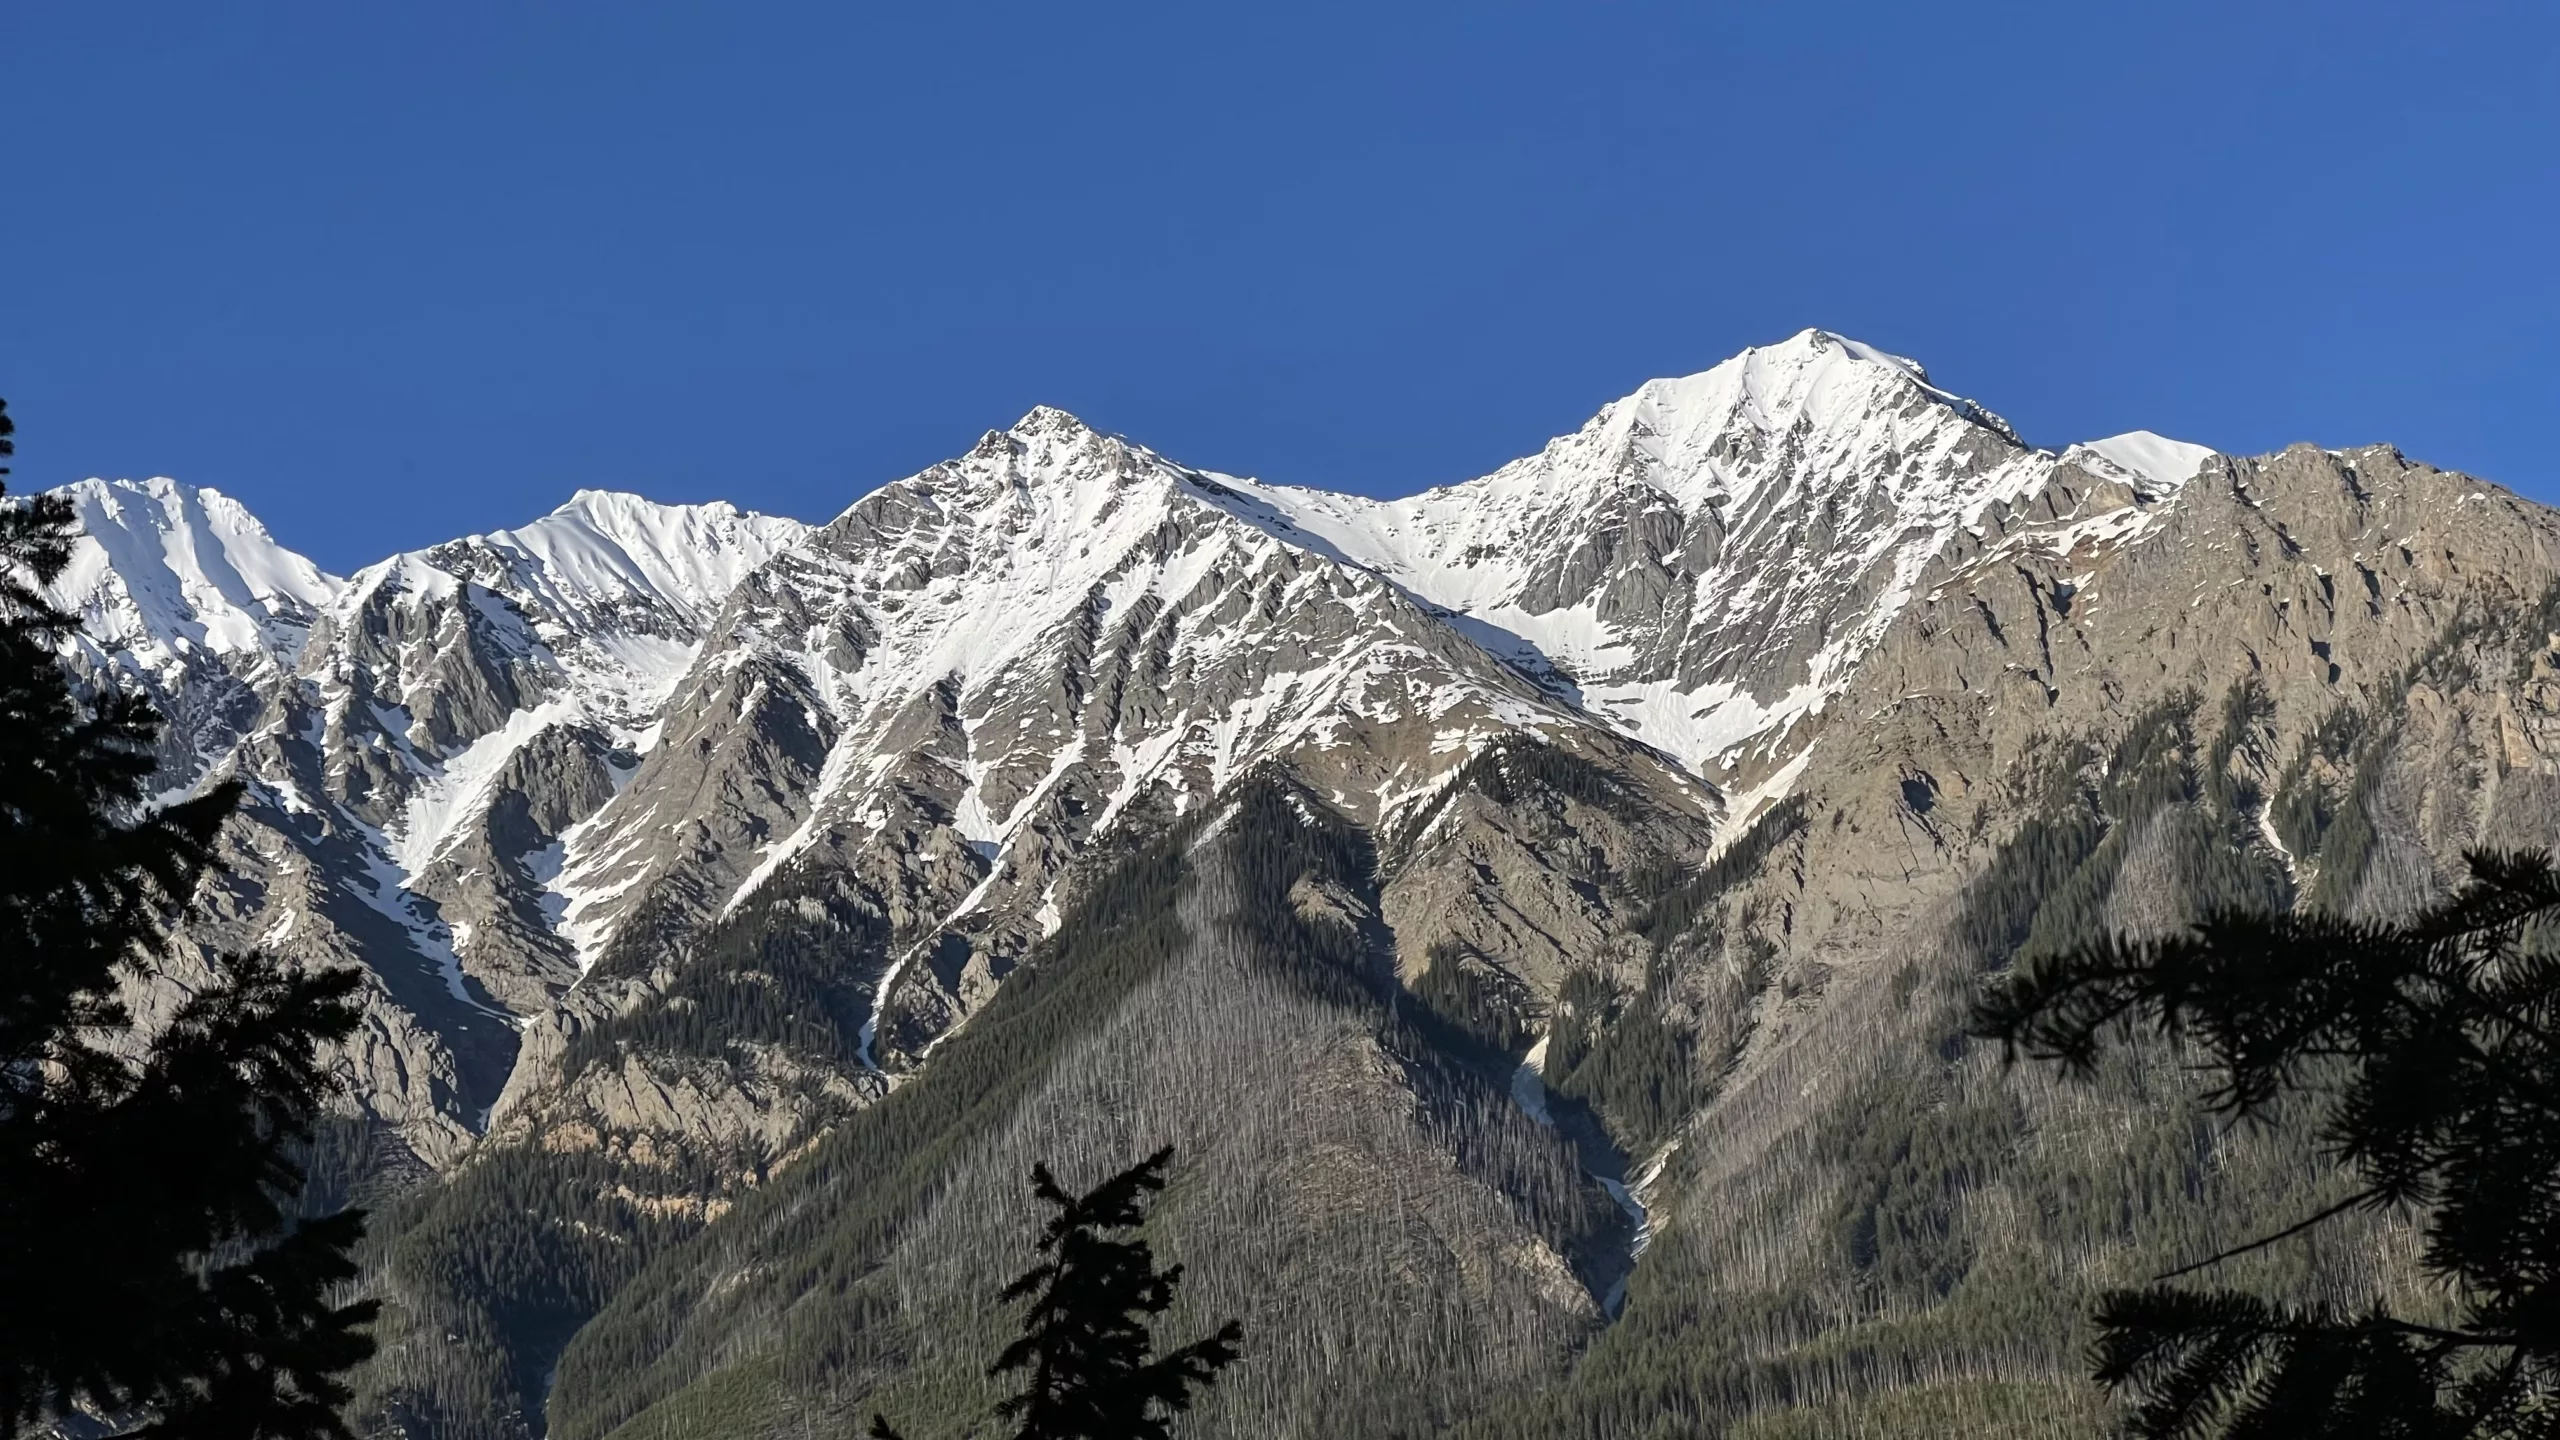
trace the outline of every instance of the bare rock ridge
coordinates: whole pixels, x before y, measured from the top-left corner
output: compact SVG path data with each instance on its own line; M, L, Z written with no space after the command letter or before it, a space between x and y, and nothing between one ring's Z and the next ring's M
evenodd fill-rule
M1865 1193L1839 1137L1919 1093L1968 1104L1981 1080L1944 1028L1967 977L2068 924L2165 925L2234 890L2380 910L2430 891L2468 843L2549 843L2560 807L2560 670L2549 633L2560 516L2382 448L2238 458L2141 432L2044 451L1902 358L1810 330L1613 402L1579 430L1482 478L1385 501L1195 470L1044 406L948 461L871 491L824 525L584 490L548 517L331 576L283 548L231 499L164 480L70 486L88 538L57 591L85 622L71 662L94 683L143 687L171 713L170 789L238 776L249 796L192 939L365 968L368 1019L341 1059L371 1143L420 1174L412 1236L545 1204L588 1289L523 1314L448 1280L403 1279L406 1312L462 1346L392 1345L368 1396L410 1434L605 1434L756 1352L744 1297L772 1277L696 1256L689 1239L845 1211L838 1296L943 1273L933 1239L984 1228L953 1175L994 1179L1040 1139L1125 1149L1111 1096L1145 1090L1151 1123L1242 1169L1221 1105L1310 1168L1273 1184L1280 1233L1337 1265L1361 1305L1411 1306L1395 1275L1431 1273L1493 1308L1434 1319L1484 1384L1455 1382L1345 1313L1324 1345L1390 1347L1376 1384L1418 1385L1413 1433L1459 1427L1501 1387L1554 1395L1584 1347L1649 1343L1648 1275L1789 1318L1732 1345L1762 1360L1949 1299L1835 1275L1817 1221ZM1321 1345L1201 1422L1239 1436L1316 1402ZM1013 1108L970 1132L898 1139L962 1083ZM1185 1091L1186 1059L1095 1048L1191 1035L1233 1062ZM1928 1223L1985 1255L2008 1240L1965 1190ZM826 1362L868 1376L915 1337L870 1328L871 1360ZM1272 1085L1341 1111L1319 1123L1253 1097ZM655 1297L645 1343L613 1299L625 1283ZM1126 958L1085 957L1075 917L1125 939ZM1780 1214L1786 1239L1735 1227Z

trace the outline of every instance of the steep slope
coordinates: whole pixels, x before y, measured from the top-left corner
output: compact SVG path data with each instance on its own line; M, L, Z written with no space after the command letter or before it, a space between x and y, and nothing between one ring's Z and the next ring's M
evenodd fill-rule
M1289 543L1237 513L1224 483L1095 433L1056 411L1038 411L955 462L884 488L741 584L662 715L662 740L615 798L567 838L564 925L596 968L595 1007L559 1011L538 1055L564 1054L604 1006L626 1015L662 999L665 963L772 898L845 907L864 930L834 964L868 988L854 1042L860 1070L909 1066L1055 925L1081 854L1129 820L1141 835L1198 808L1251 767L1274 761L1370 825L1407 812L1492 738L1519 732L1560 737L1638 775L1703 824L1715 800L1656 756L1594 727L1375 577ZM533 1067L518 1082L577 1101L575 1078ZM598 1097L613 1120L625 1087Z
M330 758L320 788L375 840L405 890L434 904L459 968L519 1015L538 1010L566 990L577 974L574 946L560 934L563 903L554 889L563 834L609 798L655 740L658 711L702 644L718 605L741 575L801 538L806 526L721 505L674 507L586 490L533 524L401 555L358 573L325 617L296 679L298 697L325 718L315 742Z
M1339 1353L1407 1358L1392 1342L1340 1338L1399 1303L1325 1267L1351 1254L1409 1274L1340 1191L1194 1231L1178 1200L1166 1233L1229 1277L1255 1277L1260 1234L1332 1214L1343 1230L1302 1239L1287 1284L1249 1279L1211 1304L1266 1320L1272 1348L1249 1390L1199 1417L1204 1433L1665 1436L2084 1435L2105 1425L2103 1400L2080 1379L2090 1295L2283 1224L2336 1198L2306 1133L2220 1133L2187 1111L2177 1055L2141 1049L2087 1087L2009 1073L1960 1038L1964 1001L1986 968L2111 929L2171 927L2219 903L2396 908L2442 884L2469 843L2552 843L2560 813L2560 515L2383 451L2115 458L2094 447L2056 456L2042 485L1948 541L1838 698L1782 806L1655 871L1612 834L1608 784L1543 747L1494 747L1386 838L1355 903L1396 951L1440 950L1402 976L1410 1046L1453 1074L1442 1096L1492 1083L1535 1034L1549 1106L1582 1108L1618 1145L1576 1148L1641 1202L1644 1244L1616 1318L1587 1258L1585 1340L1573 1356L1539 1360L1553 1325L1450 1276L1428 1293L1470 1297L1409 1370L1361 1376L1296 1348L1334 1335ZM1260 1113L1199 1068L1230 1055L1264 1086L1328 1098L1287 1136L1317 1135L1358 1108L1296 1075L1309 1054L1185 1030L1197 1012L1137 989L1122 1019L1064 1023L1047 1043L1093 1046L1077 1068L1021 1047L1028 1074L955 1048L948 1110L932 1106L934 1067L720 1226L666 1253L572 1345L554 1419L569 1434L789 1433L891 1403L923 1433L958 1433L996 1322L962 1302L1000 1276L1012 1173L1033 1158L1122 1156L1141 1130L1204 1152L1176 1196L1254 1195L1313 1162L1253 1130L1270 1170L1237 1173L1220 1127ZM1518 986L1467 952L1483 921L1534 886L1487 885L1454 907L1417 902L1493 864L1505 879L1575 871L1621 891L1584 929L1538 917L1556 968ZM2356 1220L2310 1249L2256 1257L2234 1280L2352 1307L2409 1285L2410 1236L2387 1220ZM1545 815L1571 843L1499 859ZM1175 881L1134 868L1115 881L1170 908ZM1499 1368L1467 1327L1492 1323L1514 1348ZM1482 1273L1514 1283L1536 1270L1518 1249ZM1286 1310L1308 1287L1329 1297L1320 1318ZM2151 476L2193 458L2198 471L2172 490Z
M1646 1198L1655 1227L1625 1315L1539 1405L1464 1429L1468 1435L1694 1434L1685 1404L1704 1404L1755 1437L1868 1433L2079 1435L2105 1424L2101 1400L2080 1378L2091 1296L2284 1225L2336 1198L2335 1173L2303 1130L2227 1132L2199 1121L2176 1053L2144 1047L2086 1086L2003 1070L1960 1036L1964 1003L1986 969L2113 931L2158 932L2230 903L2394 912L2448 885L2471 844L2551 845L2560 832L2560 691L2552 686L2560 604L2560 514L2381 449L2331 453L2306 446L2258 459L2211 458L2129 538L2104 487L2121 481L2067 455L2047 496L1958 540L1843 694L1795 784L1801 812L1759 861L1701 889L1691 922L1664 932L1670 1014L1687 998L1707 1032L1743 1035L1710 1100L1689 1116ZM2360 1220L2217 1277L2352 1309L2410 1285L2411 1236L2391 1222ZM1716 998L1737 963L1754 972L1757 992L1736 1011Z
M2107 928L2170 926L2214 903L2398 905L2440 883L2466 843L2551 843L2560 736L2551 588L2560 568L2553 514L2381 450L2233 459L2139 434L2012 461L2021 469L1942 527L1919 527L1835 688L1796 719L1758 820L1728 829L1719 852L1607 840L1606 783L1544 760L1483 760L1379 827L1377 915L1433 1051L1486 1077L1525 1057L1545 1072L1526 1092L1606 1132L1577 1159L1627 1187L1646 1219L1622 1314L1542 1380L1488 1376L1454 1346L1413 1377L1362 1381L1378 1424L1449 1376L1471 1377L1482 1399L1402 1422L1482 1435L1688 1435L1724 1422L1761 1436L1861 1433L2075 1435L2103 1424L2101 1401L2078 1378L2089 1294L2284 1222L2330 1198L2304 1135L2218 1137L2182 1111L2175 1056L2145 1054L2085 1089L2008 1075L1957 1037L1965 997L1982 969ZM739 1306L801 1304L727 1268L770 1247L714 1228L670 1253L584 1340L560 1422L605 1432L630 1354L664 1355L685 1381L651 1383L627 1434L770 1430L856 1414L877 1385L934 1426L966 1400L948 1291L971 1284L922 1219L880 1222L878 1307L715 1351ZM2407 1236L2381 1223L2341 1232L2332 1247L2253 1262L2263 1284L2350 1306L2406 1282ZM1191 1136L1238 1110L1174 1082L1123 1077L1093 1113L1145 1104L1159 1131ZM1291 1354L1307 1322L1288 1323L1249 1418L1207 1420L1240 1433L1312 1412L1288 1387L1326 1368ZM1018 1114L1052 1153L1077 1153L1077 1127L1000 1094L960 1137ZM1538 877L1577 876L1611 895L1579 921L1537 907ZM1221 481L1228 505L1280 536L1310 524L1251 486ZM928 1160L913 1175L938 1177L996 1208L1005 1170ZM769 1204L802 1215L810 1194L786 1171ZM1350 558L1353 535L1302 542ZM1355 1315L1358 1285L1323 1283Z
M1212 816L1195 816L1134 859L1142 884L1106 884L931 1066L722 1223L739 1238L708 1268L670 1264L645 1273L564 1359L552 1415L564 1436L810 1424L805 1380L837 1363L896 1380L883 1400L924 1434L950 1434L962 1403L992 1398L982 1368L999 1338L981 1301L1022 1265L1029 1165L1043 1159L1083 1175L1167 1141L1178 1145L1186 1179L1163 1204L1159 1241L1194 1263L1183 1319L1240 1313L1263 1361L1197 1415L1201 1434L1340 1436L1432 1427L1547 1375L1591 1327L1626 1221L1565 1145L1520 1114L1499 1083L1456 1065L1395 1013L1392 971L1379 949L1373 860L1359 831L1283 780L1253 778ZM700 1390L688 1385L733 1365L757 1378Z

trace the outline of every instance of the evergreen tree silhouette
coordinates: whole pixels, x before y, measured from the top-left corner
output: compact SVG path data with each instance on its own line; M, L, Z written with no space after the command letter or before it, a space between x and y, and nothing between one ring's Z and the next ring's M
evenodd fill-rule
M1044 1165L1033 1168L1035 1194L1058 1211L1044 1227L1039 1249L1046 1258L1012 1282L999 1297L1008 1302L1029 1299L1021 1335L1002 1352L989 1374L1024 1373L1024 1390L997 1406L998 1417L1018 1422L1018 1440L1167 1440L1170 1418L1189 1409L1193 1390L1213 1384L1219 1372L1238 1358L1242 1324L1231 1319L1210 1337L1161 1355L1155 1354L1150 1321L1170 1307L1184 1267L1157 1270L1149 1243L1128 1234L1144 1223L1146 1198L1161 1189L1173 1152L1169 1146L1078 1197L1065 1193ZM885 1418L875 1415L870 1434L877 1440L899 1440Z
M215 982L192 993L163 1027L143 1035L117 998L119 977L146 973L211 860L213 836L238 802L235 783L168 806L149 803L161 717L143 697L75 694L58 656L76 622L40 594L68 561L75 527L68 501L43 495L0 503L0 1433L85 1408L151 1437L291 1437L343 1435L339 1374L370 1353L371 1304L333 1305L331 1291L356 1273L347 1253L362 1231L355 1212L294 1224L301 1177L295 1155L329 1091L314 1046L353 1029L355 973L295 973L254 955L214 955ZM0 405L0 456L10 455L12 426Z
M2113 942L2035 962L1989 992L1974 1014L1976 1032L2019 1054L2089 1073L2107 1036L2144 1024L2192 1043L2219 1081L2203 1098L2217 1114L2258 1115L2288 1092L2317 1105L2328 1149L2360 1179L2355 1193L2285 1229L2102 1298L2096 1377L2139 1394L2130 1425L2142 1437L2408 1437L2412 1440L2549 1440L2560 1435L2560 945L2560 879L2548 855L2474 852L2460 890L2402 923L2358 923L2319 913L2219 915L2178 939ZM2423 1228L2422 1264L2456 1302L2458 1318L2426 1324L2377 1309L2351 1314L2163 1283L2299 1235L2354 1208L2408 1212Z

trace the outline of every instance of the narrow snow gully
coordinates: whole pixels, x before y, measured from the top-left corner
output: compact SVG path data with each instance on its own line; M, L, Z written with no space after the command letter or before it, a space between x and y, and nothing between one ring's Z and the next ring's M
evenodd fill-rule
M1560 1123L1550 1106L1543 1068L1549 1037L1541 1035L1512 1074L1510 1090L1515 1104L1537 1124L1557 1132L1573 1145L1578 1162L1626 1214L1630 1222L1621 1262L1601 1301L1604 1315L1614 1321L1623 1311L1627 1286L1636 1262L1651 1241L1651 1218L1638 1193L1658 1176L1669 1154L1669 1147L1655 1157L1632 1187L1624 1181L1625 1164L1615 1145L1585 1117L1570 1125Z
M857 1059L867 1073L884 1077L886 1073L875 1058L874 1049L881 1014L906 967L925 946L920 943L902 954L885 969L875 988L869 1013L859 1028L857 1040Z

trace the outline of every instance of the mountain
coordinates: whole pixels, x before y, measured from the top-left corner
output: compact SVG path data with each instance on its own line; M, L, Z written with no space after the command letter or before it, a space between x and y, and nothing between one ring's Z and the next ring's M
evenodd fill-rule
M671 507L591 491L527 526L395 556L341 580L283 549L234 500L160 479L67 487L87 536L54 591L85 623L74 665L94 683L141 683L172 712L171 788L236 776L248 786L241 820L224 838L225 873L196 928L202 944L261 945L316 963L360 963L374 980L366 1026L346 1058L359 1106L427 1164L447 1164L472 1143L514 1067L520 1015L550 1004L576 975L543 868L558 833L604 800L649 740L645 723L699 645L708 613L740 574L796 540L806 527L721 506Z
M173 789L184 790L231 752L280 670L293 664L319 615L346 584L280 545L244 507L218 492L156 479L142 484L88 480L65 488L83 537L51 590L51 598L81 618L80 665L147 690L171 717L162 767Z
M1089 1176L1175 1142L1160 1246L1193 1266L1186 1308L1245 1315L1255 1360L1209 1398L1194 1429L1221 1435L2079 1434L2101 1403L2078 1379L2087 1295L2308 1207L2324 1172L2302 1137L2199 1129L2172 1053L2144 1051L2085 1088L2004 1073L1959 1034L1970 987L2025 952L2249 902L2384 913L2441 889L2468 844L2549 844L2560 815L2560 515L2384 448L2234 457L2142 432L2044 451L1907 360L1811 330L1610 404L1576 433L1478 480L1384 501L1200 471L1046 408L817 525L585 491L548 517L330 576L283 550L231 500L164 481L72 486L91 539L58 589L87 622L71 662L90 683L143 685L172 712L171 789L237 775L249 796L189 938L365 967L368 1019L342 1058L352 1109L315 1158L329 1193L378 1207L372 1274L391 1305L359 1406L366 1426L424 1436L790 1434L894 1403L913 1434L958 1433L1002 1326L986 1299L1018 1261L1033 1160ZM2407 1235L2363 1221L2314 1259L2265 1257L2268 1282L2344 1304L2406 1281ZM145 1013L187 983L185 946Z
M2039 500L2066 465L2113 487L2089 511L2132 528L2206 461L2206 449L2136 433L2054 455L2026 448L1998 415L1933 387L1919 365L1836 336L1809 331L1784 345L1750 351L1699 375L1650 383L1542 451L1480 479L1392 502L1269 486L1255 494L1349 557L1460 617L1498 653L1555 678L1583 709L1727 785L1764 785L1811 740L1799 723L1824 712L1959 537Z

